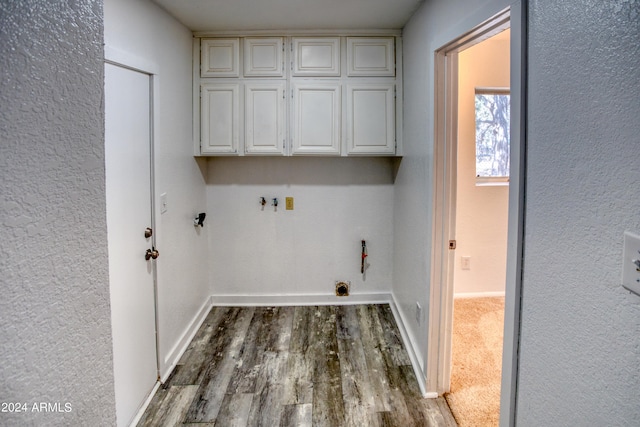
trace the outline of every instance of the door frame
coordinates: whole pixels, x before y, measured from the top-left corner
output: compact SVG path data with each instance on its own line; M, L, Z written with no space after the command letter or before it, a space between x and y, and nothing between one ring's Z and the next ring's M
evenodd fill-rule
M105 64L109 64L127 69L144 74L149 75L149 102L150 110L149 115L150 180L151 226L153 230L151 241L153 248L157 247L157 236L158 232L157 225L158 212L156 212L155 181L156 181L155 138L155 129L157 121L155 119L158 109L156 103L159 92L158 65L143 58L139 57L109 46L105 44L104 60ZM153 264L153 294L155 334L156 374L157 378L156 385L149 396L152 397L160 382L161 376L160 339L158 305L158 281L156 260ZM149 402L145 402L145 406ZM133 422L137 422L136 418Z
M507 28L511 28L510 51L511 121L510 172L506 278L500 421L501 426L514 425L516 409L520 323L520 305L524 223L526 130L526 0L517 0L508 8L491 17L481 24L448 43L435 52L435 127L432 242L427 370L427 393L440 395L450 389L452 331L453 315L453 271L455 251L449 249L449 241L455 239L455 211L457 151L457 92L458 52Z

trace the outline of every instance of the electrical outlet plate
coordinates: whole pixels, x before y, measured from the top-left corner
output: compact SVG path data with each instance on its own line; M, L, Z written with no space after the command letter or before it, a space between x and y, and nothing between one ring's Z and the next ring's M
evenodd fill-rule
M640 236L630 232L625 232L624 237L623 267L622 282L623 286L630 291L640 296Z
M286 210L293 210L294 208L294 201L293 197L287 197L285 198L286 206Z

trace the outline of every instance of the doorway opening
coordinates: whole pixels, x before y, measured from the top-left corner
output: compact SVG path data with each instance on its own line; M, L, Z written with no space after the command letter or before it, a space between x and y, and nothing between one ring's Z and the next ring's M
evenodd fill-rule
M456 199L452 205L456 245L453 270L448 273L452 276L454 297L453 308L451 373L449 393L444 394L453 413L460 425L497 425L499 413L506 263L509 168L509 126L510 118L509 47L510 29L505 30L458 53L458 89L456 183Z
M510 170L507 184L502 180L472 178L474 187L498 183L508 188L506 221L502 220L502 227L506 226L506 247L502 256L507 262L502 268L505 298L499 416L501 425L510 425L514 419L517 378L517 352L519 329L520 262L522 248L524 188L524 70L523 61L525 16L522 3L517 1L509 8L490 18L482 24L448 43L436 52L434 177L434 204L428 347L427 376L427 393L442 395L451 390L454 295L454 273L456 266L473 269L482 266L481 257L459 252L465 251L465 244L457 241L456 217L458 169L463 167L458 164L459 136L459 101L460 57L462 52L509 29L508 35L510 56L509 66L510 106ZM479 89L505 88L501 83L480 83ZM488 295L500 290L486 290Z

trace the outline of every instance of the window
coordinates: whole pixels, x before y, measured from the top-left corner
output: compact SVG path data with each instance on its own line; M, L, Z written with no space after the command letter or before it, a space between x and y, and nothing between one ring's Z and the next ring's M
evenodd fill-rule
M509 148L510 144L510 94L509 89L481 89L477 88L475 92L476 145L476 185L504 185L508 182L510 166Z

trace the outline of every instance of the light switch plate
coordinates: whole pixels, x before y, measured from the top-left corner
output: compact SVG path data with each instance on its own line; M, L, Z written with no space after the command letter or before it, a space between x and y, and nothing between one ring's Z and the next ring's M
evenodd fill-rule
M167 193L165 192L160 195L160 213L163 214L168 211Z
M623 268L622 281L623 286L630 291L640 296L640 236L630 232L625 232L624 237Z

